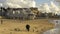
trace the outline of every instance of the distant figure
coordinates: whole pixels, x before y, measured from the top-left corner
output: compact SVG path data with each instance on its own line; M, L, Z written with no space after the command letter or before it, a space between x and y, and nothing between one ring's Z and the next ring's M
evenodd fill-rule
M31 30L30 29L30 25L27 24L26 27L27 31Z
M58 23L58 21L55 22Z
M1 20L1 24L3 24L3 20Z

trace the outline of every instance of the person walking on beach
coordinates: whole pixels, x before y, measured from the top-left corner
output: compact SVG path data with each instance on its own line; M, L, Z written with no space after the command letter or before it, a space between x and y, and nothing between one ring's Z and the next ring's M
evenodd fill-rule
M31 30L30 29L30 25L27 24L26 27L27 31Z

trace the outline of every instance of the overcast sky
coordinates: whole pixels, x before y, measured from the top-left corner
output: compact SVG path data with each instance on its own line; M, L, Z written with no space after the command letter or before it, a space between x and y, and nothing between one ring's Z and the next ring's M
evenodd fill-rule
M37 4L47 3L51 3L49 2L54 0L34 0L38 3Z
M49 3L52 1L57 5L59 5L59 3L54 1L55 0L35 0L38 6L39 5L45 3L51 4Z
M50 4L50 1L53 1L53 0L35 0L36 5L39 6L40 4L47 3ZM0 3L4 3L7 4L7 1L9 2L10 0L8 1L8 0L0 0ZM13 0L11 0L11 2L17 2L17 1L20 2L20 0L15 0L13 1ZM31 1L30 3L28 2L27 3L34 5ZM19 5L19 3L17 3ZM12 5L12 4L9 4ZM22 1L22 0L21 1ZM29 0L28 0L29 1ZM23 2L24 3L24 2ZM26 2L25 3L26 3ZM21 4L20 5L21 5Z
M53 0L35 0L37 4L48 3ZM5 0L0 0L0 2L5 2Z

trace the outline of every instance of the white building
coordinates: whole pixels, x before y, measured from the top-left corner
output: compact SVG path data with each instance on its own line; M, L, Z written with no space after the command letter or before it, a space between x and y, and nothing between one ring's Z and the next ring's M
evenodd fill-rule
M24 19L34 19L35 18L35 14L28 8L11 8L7 9L6 17L8 18L12 18L17 19L15 18Z

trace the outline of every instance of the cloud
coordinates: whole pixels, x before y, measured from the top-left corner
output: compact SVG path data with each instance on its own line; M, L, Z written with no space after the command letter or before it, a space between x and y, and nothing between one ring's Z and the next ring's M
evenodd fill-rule
M22 8L27 7L25 8L31 7L35 7L36 6L36 2L33 0L0 0L0 6L2 3L3 7L10 7L19 8L17 7L21 8L22 6Z
M60 0L56 0L54 1L60 2Z
M44 3L39 6L39 10L41 10L41 12L46 13L44 12L49 13L51 12L56 14L60 14L60 10L57 5L53 2L51 1L49 6L48 3Z

